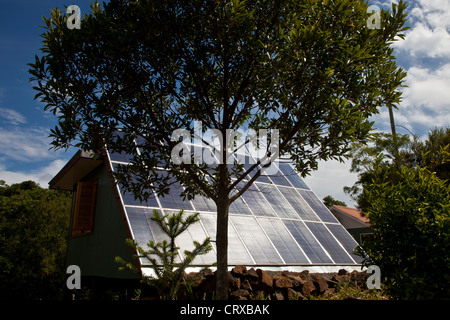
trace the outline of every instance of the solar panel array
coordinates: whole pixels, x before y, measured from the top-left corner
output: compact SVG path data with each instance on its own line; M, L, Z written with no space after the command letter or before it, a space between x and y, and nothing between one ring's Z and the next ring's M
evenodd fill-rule
M361 263L361 258L353 254L353 249L357 247L356 242L297 173L290 163L279 162L274 164L278 172L271 175L261 175L245 193L230 205L229 211L228 258L230 265L264 266L329 265L356 265ZM183 190L183 185L176 183L171 187L170 194L163 196L154 196L144 203L134 199L133 195L125 192L118 186L133 236L139 246L145 249L149 240L158 242L164 240L164 235L150 218L155 210L160 214L170 214L182 209L187 213L199 212L200 222L193 225L177 239L177 244L180 248L179 254L182 258L185 250L193 250L193 241L202 242L207 236L213 240L213 250L206 255L195 258L194 266L210 265L216 261L216 250L214 241L216 236L216 206L213 201L202 196L197 196L192 200L183 200L180 194ZM108 153L114 171L118 165L129 165L129 158L127 154ZM250 155L246 155L246 169L254 160ZM142 259L142 265L149 264ZM242 187L242 181L237 187Z

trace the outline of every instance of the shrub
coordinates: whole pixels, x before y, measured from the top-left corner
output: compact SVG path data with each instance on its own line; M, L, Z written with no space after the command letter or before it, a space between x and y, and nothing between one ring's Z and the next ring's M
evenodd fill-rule
M388 293L394 298L403 299L450 299L450 189L446 182L437 178L435 174L426 168L414 168L380 165L381 160L373 168L373 182L366 191L369 207L365 213L369 218L375 233L373 238L363 242L362 247L366 255L364 262L366 266L374 264L380 267Z

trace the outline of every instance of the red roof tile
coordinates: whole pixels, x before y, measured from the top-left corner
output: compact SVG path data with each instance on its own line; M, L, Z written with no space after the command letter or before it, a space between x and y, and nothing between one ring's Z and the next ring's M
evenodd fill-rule
M333 207L334 207L342 212L347 214L365 223L369 223L370 220L366 217L361 215L361 210L360 210L353 208L346 207L338 205L333 205Z

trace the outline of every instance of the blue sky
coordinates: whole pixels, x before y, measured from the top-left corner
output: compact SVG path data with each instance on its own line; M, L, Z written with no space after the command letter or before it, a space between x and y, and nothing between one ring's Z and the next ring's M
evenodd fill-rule
M89 1L83 0L68 1L62 0L20 0L10 1L0 0L0 178L10 184L28 180L37 181L43 187L47 187L49 181L75 153L76 149L70 149L66 152L49 150L49 130L56 125L56 118L43 110L44 104L34 100L35 93L29 80L27 63L32 62L35 54L40 54L42 27L42 16L48 17L51 9L57 7L61 9L72 4L79 5L82 15L90 11ZM411 29L406 32L406 40L394 43L395 52L398 62L408 73L406 80L408 87L403 89L403 101L394 113L399 133L413 132L424 136L429 128L450 126L450 0L415 0L409 2L409 25ZM320 197L330 194L337 198L352 204L349 198L343 193L342 188L353 184L356 179L354 174L349 173L349 162L343 164L332 161L320 163L319 170L305 180ZM381 110L380 114L374 117L375 127L381 131L390 131L388 110ZM389 7L393 0L371 1L369 3L385 8Z

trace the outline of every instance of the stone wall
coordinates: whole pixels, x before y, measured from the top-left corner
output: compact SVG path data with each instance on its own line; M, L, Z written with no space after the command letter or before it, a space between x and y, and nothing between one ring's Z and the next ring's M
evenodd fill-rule
M229 273L229 299L234 300L252 300L269 299L280 300L303 299L313 295L330 295L334 294L336 286L341 283L347 282L353 285L358 286L365 287L368 276L365 271L361 272L353 271L350 273L343 269L338 272L332 273L311 273L307 270L300 272L278 271L271 271L252 268L248 269L244 266L235 266ZM185 290L180 291L180 299L191 299L193 294L196 299L212 299L215 288L215 273L209 270L198 273L191 273L186 275L186 277L193 277L198 285L192 288L190 293Z

